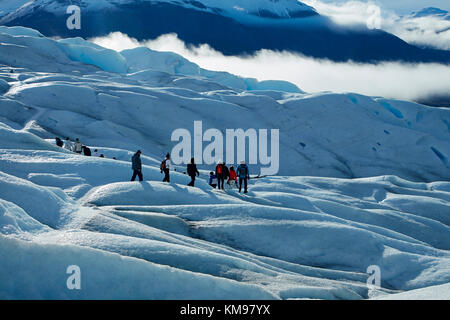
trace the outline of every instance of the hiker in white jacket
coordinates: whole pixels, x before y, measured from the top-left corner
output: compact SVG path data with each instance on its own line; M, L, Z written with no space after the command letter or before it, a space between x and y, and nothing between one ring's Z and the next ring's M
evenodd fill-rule
M64 142L64 148L69 151L73 152L73 144L69 139L68 137L67 137Z
M78 138L77 138L73 148L73 151L79 154L83 153L82 152L82 146L83 146L81 142L80 142Z
M170 155L171 154L167 153L166 158L162 161L161 166L161 173L165 172L164 173L165 175L163 181L164 182L170 182L170 170L171 164Z

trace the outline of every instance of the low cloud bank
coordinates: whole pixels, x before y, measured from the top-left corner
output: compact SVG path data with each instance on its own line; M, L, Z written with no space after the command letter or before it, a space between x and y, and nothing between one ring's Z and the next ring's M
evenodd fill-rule
M366 64L349 62L345 63L338 63L327 60L315 59L292 53L263 50L252 56L226 56L214 50L209 45L202 45L198 47L189 47L174 34L163 35L154 40L140 42L119 32L115 32L106 37L90 39L97 44L118 51L144 46L157 51L171 51L179 54L203 68L216 71L225 71L245 77L253 77L259 80L283 80L291 82L307 92L320 92L325 91L340 92L353 92L373 96L379 96L407 100L422 100L435 95L446 96L450 91L450 66L428 63L418 64L392 63Z

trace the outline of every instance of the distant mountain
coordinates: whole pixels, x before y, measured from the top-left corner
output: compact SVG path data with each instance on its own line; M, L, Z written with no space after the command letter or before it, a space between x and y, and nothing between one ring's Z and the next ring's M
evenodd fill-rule
M3 20L6 22L31 13L37 10L43 10L57 14L64 14L68 5L77 5L84 10L93 11L98 10L119 8L126 5L171 4L194 10L212 13L217 13L234 18L238 20L247 20L252 17L262 17L279 19L305 17L317 15L317 12L311 7L296 0L261 0L255 1L233 0L221 1L223 0L102 0L98 1L76 0L12 0L4 0L0 6L0 11L5 13L1 17L8 16Z
M377 62L382 61L431 62L450 63L450 51L418 48L384 31L352 28L339 26L326 17L320 15L312 8L296 0L264 0L256 1L236 0L230 1L208 0L139 0L100 0L96 1L72 0L36 0L24 3L23 0L0 1L0 24L11 26L19 25L37 29L46 36L73 37L81 36L85 38L108 35L110 32L119 31L139 40L152 39L167 33L176 33L180 39L191 45L208 44L213 48L227 55L250 54L262 49L297 52L308 56L339 61ZM69 30L66 26L67 15L66 8L72 4L79 5L82 10L82 30Z
M415 18L416 18L432 16L441 18L450 21L450 15L448 11L433 7L429 7L421 10L417 12L414 12L410 15Z

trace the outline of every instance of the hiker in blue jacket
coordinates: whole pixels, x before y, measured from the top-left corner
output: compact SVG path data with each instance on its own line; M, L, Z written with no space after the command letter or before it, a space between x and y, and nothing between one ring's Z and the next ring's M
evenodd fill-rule
M218 187L217 186L217 176L213 173L215 172L210 172L209 183L210 186L214 188Z
M237 169L237 174L239 178L239 192L240 194L242 187L243 182L244 184L244 193L248 193L247 187L248 185L248 181L250 178L249 173L249 169L247 165L246 166L245 161L241 161L241 163Z
M139 177L139 181L143 181L142 167L141 158L140 159L141 154L141 150L139 150L133 155L132 160L132 165L133 175L131 179L131 181L135 181L137 175Z

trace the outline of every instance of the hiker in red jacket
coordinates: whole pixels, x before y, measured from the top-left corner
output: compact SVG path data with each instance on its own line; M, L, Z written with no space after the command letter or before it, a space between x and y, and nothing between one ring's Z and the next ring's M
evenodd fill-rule
M232 188L235 186L233 185L237 185L237 175L235 170L233 166L231 166L229 172L229 180L228 178L227 184Z
M218 183L218 187L219 191L221 188L223 191L224 187L225 173L224 167L222 161L219 161L216 167L216 170L215 170L217 178Z

